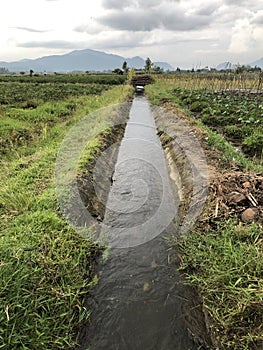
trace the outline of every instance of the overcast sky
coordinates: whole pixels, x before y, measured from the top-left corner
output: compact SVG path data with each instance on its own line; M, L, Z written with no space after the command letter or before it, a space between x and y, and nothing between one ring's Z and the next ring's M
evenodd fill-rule
M1 5L0 40L1 47L0 56L0 61L12 61L25 58L35 58L47 55L66 53L76 49L93 49L121 55L125 57L141 56L143 58L149 57L154 61L166 61L175 67L189 68L202 66L215 66L219 63L226 61L248 63L263 57L263 0L130 0L4 0Z

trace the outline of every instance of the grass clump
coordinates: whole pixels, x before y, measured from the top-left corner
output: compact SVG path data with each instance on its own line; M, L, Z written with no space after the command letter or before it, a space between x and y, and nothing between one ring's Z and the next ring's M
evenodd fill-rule
M181 269L186 272L188 282L197 286L201 293L206 308L212 319L211 329L221 349L256 349L263 341L263 326L262 321L263 303L263 235L261 227L256 224L247 225L238 223L233 219L218 224L216 228L198 229L190 235L181 239L179 244L182 255L182 262Z

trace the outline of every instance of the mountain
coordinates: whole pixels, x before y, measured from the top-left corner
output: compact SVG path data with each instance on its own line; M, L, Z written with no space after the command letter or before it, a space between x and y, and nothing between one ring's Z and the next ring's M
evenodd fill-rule
M216 68L216 70L220 70L233 69L237 68L239 64L234 64L230 62L223 62L225 63L220 63ZM263 68L263 57L253 62L244 65L247 65L253 68L256 66L261 68L262 70Z
M155 65L160 67L161 68L165 71L169 70L172 71L175 69L168 63L166 62L154 62Z
M248 64L252 67L255 67L256 66L261 68L262 70L263 68L263 57L253 62L252 62Z
M14 62L6 62L0 61L0 67L5 67L11 72L16 72L33 70L35 72L61 72L84 71L104 71L113 70L116 68L121 68L124 61L127 61L128 67L139 68L143 68L145 64L145 60L138 56L131 58L123 58L125 57L94 50L86 49L84 50L76 50L66 54L60 55L54 55L46 56L35 59L25 59ZM172 68L167 62L159 62L158 65L165 70Z
M232 63L228 61L227 62L219 63L221 64L217 65L216 70L220 70L218 71L223 70L230 69L234 69L238 66L237 65Z

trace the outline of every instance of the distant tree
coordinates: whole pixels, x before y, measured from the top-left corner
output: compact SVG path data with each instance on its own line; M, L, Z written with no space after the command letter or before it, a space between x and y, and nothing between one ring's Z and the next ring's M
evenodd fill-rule
M8 69L4 67L0 67L0 74L9 74L10 73Z
M136 75L136 70L133 68L131 68L128 72L128 77L127 78L128 82L131 82L133 77Z
M113 72L114 74L123 75L123 71L119 68L117 68L113 70Z
M176 72L179 73L181 72L181 69L178 67L177 66Z
M236 73L238 74L248 72L260 71L260 70L259 66L257 69L256 67L254 68L250 67L252 66L246 65L238 65L236 69L235 70Z
M145 71L148 73L150 73L153 66L153 64L150 58L148 57L145 62Z
M30 74L31 78L34 72L31 68L30 70Z
M125 74L126 73L128 72L128 66L127 61L124 61L122 67L122 68Z
M24 75L25 73L26 72L22 71L21 70L20 75Z
M261 67L256 66L253 68L251 68L251 71L254 72L261 72L262 68L261 70Z
M163 69L159 66L155 66L154 64L153 69L154 73L159 74L163 73Z

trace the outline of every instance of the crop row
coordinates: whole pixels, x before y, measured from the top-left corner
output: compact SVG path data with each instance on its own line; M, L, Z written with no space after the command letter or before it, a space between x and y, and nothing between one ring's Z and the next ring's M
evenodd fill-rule
M173 81L174 85L183 89L198 90L200 89L210 91L230 91L251 90L255 92L263 89L263 73L254 73L240 74L226 73L222 74L218 73L210 74L209 73L201 74L193 73L195 74L183 74L170 75L166 75L165 78L168 81Z
M94 84L119 85L124 83L126 79L126 76L122 76L114 74L49 74L47 75L35 75L31 76L27 75L0 75L0 82L12 82L33 83L31 84L38 83L69 83L76 84L74 83L83 84Z
M19 106L23 107L28 108L34 107L34 104L41 104L41 102L62 100L72 96L72 97L76 97L86 95L92 95L99 94L107 90L111 87L110 85L94 84L89 84L69 83L65 84L61 83L48 83L44 84L40 83L33 83L5 82L0 82L0 105L10 105Z
M254 156L262 156L263 132L263 106L261 94L236 94L224 92L219 93L176 88L173 90L175 95L181 102L185 106L194 114L196 118L201 119L204 124L216 129L225 135L227 139L242 147L243 151L248 154Z

